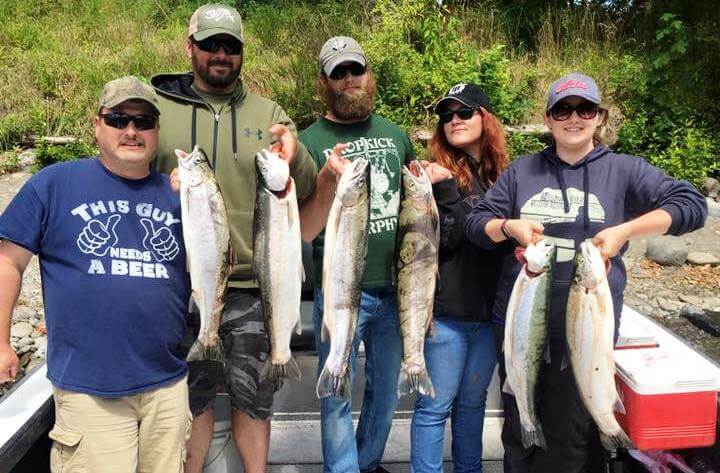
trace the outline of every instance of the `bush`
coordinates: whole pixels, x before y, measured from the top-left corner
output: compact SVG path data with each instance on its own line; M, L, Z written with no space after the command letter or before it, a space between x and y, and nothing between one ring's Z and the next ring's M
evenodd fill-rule
M96 155L98 151L93 147L80 140L74 142L62 145L51 144L44 141L39 142L36 148L35 167L39 169L50 165L59 162L71 161Z

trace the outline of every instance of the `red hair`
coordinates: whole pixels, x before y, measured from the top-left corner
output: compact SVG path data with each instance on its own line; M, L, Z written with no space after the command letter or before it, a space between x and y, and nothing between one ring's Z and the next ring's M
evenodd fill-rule
M509 163L504 132L499 120L492 114L481 107L480 112L482 116L482 133L480 137L481 150L479 166L480 180L488 187L494 183ZM435 162L449 170L455 179L459 188L468 194L472 189L472 169L467 160L472 158L461 150L451 145L447 140L444 130L444 124L439 121L437 127L429 145L430 153Z

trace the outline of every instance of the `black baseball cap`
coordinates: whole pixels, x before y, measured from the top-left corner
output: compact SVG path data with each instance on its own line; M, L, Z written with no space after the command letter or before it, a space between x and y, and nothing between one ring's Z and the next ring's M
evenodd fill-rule
M481 107L492 113L492 108L489 99L485 93L478 85L470 83L459 83L450 88L447 94L436 103L433 110L436 114L442 112L449 101L454 100L474 109Z

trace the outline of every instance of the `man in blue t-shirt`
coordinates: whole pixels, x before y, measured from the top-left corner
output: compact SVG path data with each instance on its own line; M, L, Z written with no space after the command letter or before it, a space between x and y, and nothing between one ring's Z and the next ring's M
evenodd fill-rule
M53 385L56 421L50 436L54 441L51 456L51 471L132 472L179 472L183 470L184 446L190 427L185 361L180 346L185 330L185 319L189 290L182 236L179 197L171 188L167 177L149 169L157 147L159 110L154 90L136 78L126 77L105 84L93 129L100 155L95 158L51 165L30 178L0 217L0 383L13 379L18 371L18 358L8 342L11 317L19 292L24 271L33 254L39 255L48 335L47 375Z

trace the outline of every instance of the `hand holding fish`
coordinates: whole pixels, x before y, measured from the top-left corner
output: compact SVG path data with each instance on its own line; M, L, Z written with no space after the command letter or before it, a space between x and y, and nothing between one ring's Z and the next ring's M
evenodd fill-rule
M426 172L430 180L431 184L435 184L442 181L451 179L453 177L451 172L444 167L434 162L426 161L421 161L421 164Z
M526 219L511 219L506 221L505 228L507 233L522 247L526 247L530 244L536 243L543 238L544 226L537 222Z
M297 139L287 126L282 124L275 124L270 127L269 131L278 138L278 141L274 143L270 146L269 151L277 154L286 161L290 165L296 157L297 147Z
M342 152L348 147L347 143L338 143L333 147L332 151L320 172L332 180L334 185L336 186L346 167L351 161L342 157ZM327 175L328 171L331 175Z
M630 236L628 228L622 224L606 228L596 234L592 241L592 243L599 249L604 261L617 255L620 250L628 240Z
M9 343L0 343L0 384L3 383L14 380L17 374L19 367L19 360L15 351Z
M179 172L177 168L173 168L169 176L169 180L171 187L174 192L179 192L180 188L180 183Z

